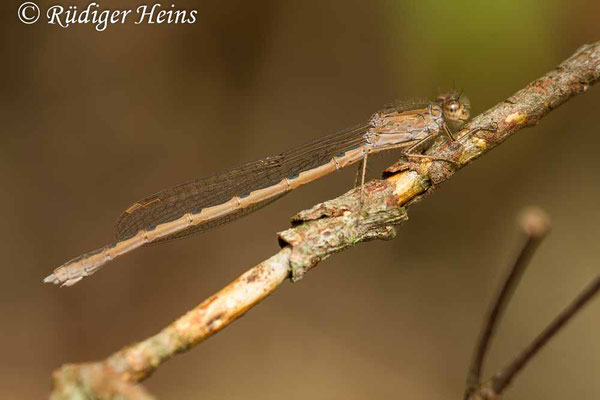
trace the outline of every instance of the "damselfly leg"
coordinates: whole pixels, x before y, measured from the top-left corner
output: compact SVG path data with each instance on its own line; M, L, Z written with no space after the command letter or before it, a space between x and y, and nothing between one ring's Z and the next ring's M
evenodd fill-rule
M471 128L457 139L459 142L464 138L469 137L475 133L481 131L486 131L495 133L498 129L498 125L496 122L492 122L489 126L483 127L479 127Z
M441 161L449 163L455 166L456 162L452 160L442 157L428 155L422 154L419 151L425 143L426 144L435 138L437 136L431 135L433 136L426 137L418 141L406 149L403 154L407 158L415 158L423 160L436 161ZM455 140L450 132L450 131L447 127L443 130L448 133L447 134L450 139L454 142Z
M445 122L442 126L444 132L447 136L451 142L455 142L456 140L452 132L446 123Z
M362 169L361 174L360 196L360 208L362 212L362 207L364 203L364 188L366 173L367 166L368 152L364 151L363 159L361 162Z

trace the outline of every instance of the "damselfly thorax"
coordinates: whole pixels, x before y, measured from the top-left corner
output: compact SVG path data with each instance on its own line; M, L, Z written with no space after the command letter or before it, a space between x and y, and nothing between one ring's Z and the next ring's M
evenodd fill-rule
M415 107L390 106L373 115L367 123L320 138L277 155L253 162L165 190L134 203L123 212L117 221L115 229L117 241L100 249L80 256L60 266L43 281L70 286L76 283L84 277L92 274L108 262L143 245L164 242L198 233L242 217L261 208L297 188L340 169L361 161L361 191L364 181L368 156L384 150L400 149L408 155L423 142L443 132L453 139L448 124L460 124L468 119L468 104L455 93L440 95L437 101Z

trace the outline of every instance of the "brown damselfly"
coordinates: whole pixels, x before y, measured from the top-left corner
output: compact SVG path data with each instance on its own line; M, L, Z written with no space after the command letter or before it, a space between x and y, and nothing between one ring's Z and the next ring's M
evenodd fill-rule
M116 237L117 241L98 250L84 254L58 267L44 282L70 286L95 272L108 262L145 244L158 243L188 236L237 219L261 208L296 188L330 173L358 162L362 162L361 189L364 182L368 155L385 150L399 149L408 154L429 139L443 132L453 139L448 124L461 124L469 118L468 104L455 93L440 95L436 101L412 107L400 106L391 106L373 115L367 123L323 137L275 156L266 158L168 189L136 202L124 211L116 222Z

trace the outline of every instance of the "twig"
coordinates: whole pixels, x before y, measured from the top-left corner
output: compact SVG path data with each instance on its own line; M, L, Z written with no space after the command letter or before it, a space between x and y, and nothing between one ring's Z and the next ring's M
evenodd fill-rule
M175 354L188 349L226 326L273 291L290 273L293 280L298 280L321 260L358 242L375 239L392 239L395 234L395 226L406 218L404 206L414 203L434 188L433 184L446 180L456 171L493 148L524 127L533 126L545 115L574 96L581 93L600 79L600 42L581 48L558 67L507 99L477 117L459 133L459 143L449 143L439 139L427 153L437 157L453 160L455 164L437 161L416 164L409 170L389 176L386 180L369 182L365 189L365 204L359 217L359 198L357 191L351 191L336 199L316 206L295 216L297 226L278 235L284 247L279 253L255 267L154 336L118 352L107 359L96 363L64 366L53 374L55 399L67 398L66 393L97 393L91 383L119 379L131 384L146 378L163 362ZM387 175L407 168L404 162L389 169ZM475 129L484 129L471 134Z
M226 287L181 317L157 334L145 340L117 352L104 361L77 365L65 365L54 373L54 389L52 399L71 399L75 389L85 393L108 393L112 395L99 398L111 398L117 394L126 399L146 399L142 396L136 397L126 396L124 392L131 392L131 386L118 386L115 382L135 383L149 376L160 364L176 354L182 352L217 332L245 313L249 309L273 291L289 274L289 261L290 249L283 249L276 255L252 268Z
M549 231L550 227L548 220L542 212L534 209L527 212L521 224L527 236L527 241L507 277L489 315L470 368L464 400L497 400L515 377L523 368L552 337L600 290L600 275L579 294L577 298L556 317L516 358L506 367L496 374L485 384L481 384L480 378L482 365L490 341L500 317L526 266L538 245Z
M477 390L481 383L481 372L483 364L491 339L495 332L496 327L524 271L531 259L537 248L550 230L550 225L549 220L541 210L537 209L529 209L525 213L521 221L521 227L526 235L526 240L513 265L504 281L501 289L497 295L487 319L484 325L469 371L464 398L466 400L470 398Z
M487 383L480 385L469 393L469 400L497 400L515 377L523 368L552 337L578 312L600 291L600 274L576 297L574 301L561 312L507 367L506 367L491 378Z
M507 367L493 377L490 384L488 385L496 396L501 395L511 381L535 354L592 298L600 289L600 276L598 276L578 295L576 299L559 314Z

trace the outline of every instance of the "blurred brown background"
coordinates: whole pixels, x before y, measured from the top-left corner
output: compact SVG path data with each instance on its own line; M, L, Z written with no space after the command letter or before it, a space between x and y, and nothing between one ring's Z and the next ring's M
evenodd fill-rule
M176 7L199 10L195 25L118 25L98 34L90 25L64 29L41 22L26 26L17 20L18 1L1 3L0 183L2 276L0 289L0 397L8 399L43 398L49 394L51 371L64 363L96 360L154 333L249 268L277 251L276 231L285 229L293 213L348 190L353 183L354 167L310 185L250 217L190 239L136 251L75 286L65 290L40 283L43 277L68 259L113 241L112 223L128 204L158 190L268 155L359 122L395 98L435 97L439 87L463 86L476 114L510 95L569 56L578 46L600 39L600 3L594 0L494 2L386 1L176 1ZM412 208L395 241L363 244L323 262L298 284L286 284L243 318L193 350L168 362L144 383L155 394L164 399L365 399L370 398L461 399L468 362L489 300L520 242L514 218L525 205L539 205L552 216L554 229L529 268L503 320L487 366L486 377L508 362L598 273L600 229L598 86L545 117L538 127L523 132L461 172L427 200ZM600 299L596 299L529 365L506 394L506 399L593 399L600 390ZM370 164L372 179L396 158L391 153ZM140 1L100 1L107 8L136 8Z

